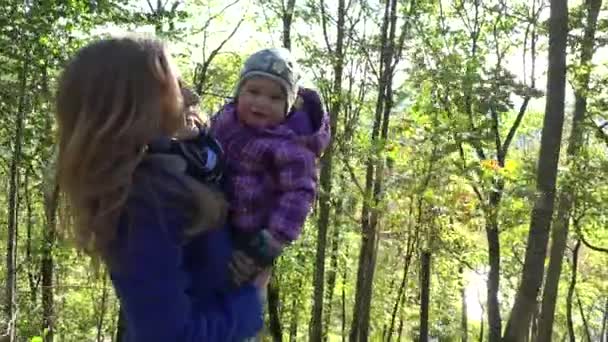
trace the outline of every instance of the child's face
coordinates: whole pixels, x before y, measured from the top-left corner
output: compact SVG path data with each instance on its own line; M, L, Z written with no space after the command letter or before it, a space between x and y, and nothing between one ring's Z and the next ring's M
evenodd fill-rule
M238 95L237 110L239 120L247 125L260 128L272 126L279 124L285 119L286 113L286 95L283 89L279 83L271 79L264 77L254 77L247 80L242 86Z

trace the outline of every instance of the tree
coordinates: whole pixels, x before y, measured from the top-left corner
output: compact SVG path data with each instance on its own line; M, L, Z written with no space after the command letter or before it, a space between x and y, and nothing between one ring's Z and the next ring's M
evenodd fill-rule
M327 233L330 222L333 163L338 120L341 109L341 101L344 58L344 40L346 9L344 0L338 0L338 19L336 28L337 32L336 44L334 50L328 43L326 48L333 57L333 79L329 110L330 116L330 129L333 136L321 160L319 211L317 225L317 240L314 277L314 290L311 320L310 341L320 341L324 338L323 315L323 301L325 281L325 260L327 240ZM323 15L321 19L325 25L327 18ZM326 34L326 41L329 41Z
M18 204L17 191L18 193L18 180L22 155L23 128L25 119L26 103L27 80L28 66L30 62L28 55L24 56L20 73L20 89L19 104L16 115L17 116L14 137L14 144L10 170L9 203L8 214L8 227L6 266L7 275L6 292L5 314L9 323L7 329L10 341L15 340L15 323L17 318L15 309L17 292L17 244Z
M200 29L196 30L195 33L203 32L203 41L202 46L203 58L203 62L196 64L193 79L194 87L197 93L203 95L206 91L206 86L208 81L208 72L211 65L214 60L228 42L234 37L245 20L244 16L236 23L228 34L220 43L207 54L208 42L213 35L210 34L209 29L214 22L218 20L226 11L240 2L240 0L234 0L226 5L218 12L209 16Z
M568 29L568 9L566 0L551 0L550 7L551 13L549 21L549 56L547 84L547 95L537 173L537 192L534 207L531 215L530 228L521 280L506 328L504 339L508 341L520 341L528 334L531 317L536 305L538 293L543 279L546 250L554 204L556 182L564 115L566 64L566 44Z
M374 158L369 158L366 165L364 200L361 213L361 228L362 232L355 300L353 311L353 319L349 338L350 342L359 341L367 341L369 332L369 319L377 242L377 235L378 211L373 207L379 203L382 192L382 182L384 158L380 154ZM372 130L371 141L373 147L380 146L387 137L389 116L392 106L393 59L395 55L395 36L397 17L397 0L386 1L382 23L380 42L380 58L378 71L379 79L375 113Z
M539 324L538 341L551 341L552 337L555 309L563 256L567 242L569 228L570 214L572 212L573 200L576 176L568 180L559 194L557 213L553 227L551 240L552 240L550 259L543 293L541 318ZM587 95L589 88L589 80L592 67L591 62L593 56L595 35L597 19L601 5L601 0L591 0L586 3L587 11L587 20L581 50L580 62L581 68L581 74L578 78L580 83L576 86L575 95L575 106L570 138L567 150L567 163L576 169L578 155L583 143L583 126L585 121L587 106Z

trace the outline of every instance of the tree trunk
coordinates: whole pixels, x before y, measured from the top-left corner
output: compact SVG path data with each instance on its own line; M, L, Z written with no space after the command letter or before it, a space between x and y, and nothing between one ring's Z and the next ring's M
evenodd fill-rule
M603 315L602 326L600 334L600 342L608 342L608 329L607 331L608 325L608 298L607 296Z
M32 255L32 235L33 221L32 216L33 214L32 201L30 189L30 172L26 172L24 185L25 191L25 198L27 214L26 235L26 256L27 274L30 291L30 300L33 305L35 305L37 301L38 287L39 273L34 271L34 265L38 265L34 261Z
M404 326L404 309L406 298L406 296L405 289L401 297L399 312L399 322L398 326L397 331L398 332L396 341L402 341L402 338Z
M461 336L462 334L461 342L468 342L468 326L467 307L466 286L466 282L464 278L464 270L463 266L460 266L459 271L461 278L461 286L460 290L461 294Z
M347 338L346 325L346 296L345 285L347 282L347 272L348 268L346 267L345 266L342 275L342 280L341 303L341 315L342 313L341 334L342 342L345 342Z
M344 58L343 54L344 36L345 10L345 0L338 0L338 12L337 35L334 64L333 96L330 109L330 128L333 136L321 160L320 188L319 201L319 213L317 225L317 245L315 263L313 302L310 327L310 341L315 342L322 341L324 333L323 324L323 302L325 279L325 259L327 239L327 234L329 223L331 207L332 174L335 137L337 130L337 122L339 113L341 110L341 99Z
M574 326L572 316L572 301L577 279L577 275L578 255L581 243L581 241L577 240L573 251L572 262L572 271L570 285L568 291L566 303L566 312L567 324L570 342L575 342L576 340L574 330Z
M338 247L340 244L340 233L341 226L339 223L340 217L342 214L342 209L343 201L340 199L336 207L335 218L335 224L334 224L331 242L330 267L328 272L326 300L324 322L324 329L323 340L327 342L328 336L328 330L331 324L331 316L333 305L333 299L338 269Z
M15 309L17 292L16 287L17 278L16 261L17 252L16 248L17 238L18 210L18 180L22 154L23 129L25 118L27 75L30 62L26 56L23 61L20 76L20 94L16 118L15 127L13 152L10 166L8 206L7 248L6 261L6 268L7 272L5 292L6 291L5 315L8 323L7 326L8 337L11 342L15 340L16 309Z
M532 213L522 277L505 333L505 341L521 341L523 337L529 331L530 319L537 302L537 297L543 278L547 244L554 204L556 181L564 114L566 59L566 47L568 28L568 15L567 0L551 0L550 7L549 32L549 62L547 82L547 93L545 113L542 133L537 175L537 197Z
M108 288L107 284L108 276L104 273L103 277L102 292L99 311L98 315L97 326L97 342L103 342L104 340L103 329L105 316L106 312L108 295Z
M551 341L558 289L563 257L566 245L569 228L570 215L573 205L573 195L575 187L575 177L571 180L568 180L559 194L557 213L552 233L552 241L550 259L543 294L541 316L539 326L538 341L543 342ZM575 106L571 133L567 150L568 164L575 165L583 142L583 126L585 121L591 62L593 56L595 33L598 14L602 0L588 0L587 25L585 29L584 39L582 44L580 62L584 68L580 79L580 83L575 91Z
M362 237L357 276L355 303L353 310L353 320L349 339L352 342L368 340L369 328L369 319L373 279L375 267L375 261L377 238L376 228L379 214L376 205L380 202L384 160L381 153L367 160L365 193L361 217ZM378 88L378 95L371 139L373 147L387 138L389 114L392 108L392 88L393 70L392 63L394 55L394 40L396 27L397 9L397 0L386 1L384 17L382 24L380 72L380 78Z
M274 342L282 342L282 326L280 312L280 290L279 283L277 277L273 275L270 283L268 287L268 300L269 322L269 330Z
M405 296L406 287L407 283L407 277L409 272L409 268L413 252L415 241L410 244L409 238L408 236L407 250L404 262L403 273L400 285L398 291L397 296L392 312L391 319L387 335L387 342L391 342L396 318L400 308L400 304L402 303ZM417 238L413 237L412 240L417 240Z
M298 328L299 314L299 305L297 295L298 297L299 290L293 297L292 299L291 316L289 334L289 342L293 342L297 341ZM301 287L301 281L300 279L298 286L297 285L298 291Z
M592 342L591 335L587 319L580 298L580 297L577 292L576 294L578 307L579 307L579 311L583 322L583 325L587 342Z
M58 188L55 184L51 184L45 194L45 208L46 226L44 230L44 238L42 252L41 270L42 282L42 295L43 317L43 330L48 332L46 334L45 342L53 342L54 324L55 313L54 312L54 269L53 250L56 237L56 214L58 203Z
M485 315L483 312L483 306L482 308L482 312L480 324L480 330L478 340L479 342L483 342L484 340L484 328L485 324L484 319Z
M492 342L500 341L502 330L502 321L500 311L500 305L498 300L498 296L500 280L500 246L498 224L498 206L501 200L502 194L502 183L499 183L500 186L497 191L490 192L489 206L491 211L488 215L486 226L486 235L488 243L488 260L490 268L487 284L487 299L488 313L489 341Z
M420 301L420 331L419 342L428 342L429 338L429 328L428 324L429 316L430 284L431 268L431 253L427 249L421 252L420 268L421 266L420 277L421 298Z
M282 14L283 32L283 46L287 49L291 50L291 29L294 11L295 4L295 0L288 0L287 5Z

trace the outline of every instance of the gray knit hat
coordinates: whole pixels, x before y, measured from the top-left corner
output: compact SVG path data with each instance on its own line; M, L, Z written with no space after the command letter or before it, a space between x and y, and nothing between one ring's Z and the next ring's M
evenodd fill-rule
M297 81L298 83L297 67L296 63L291 55L290 51L284 48L271 48L261 50L251 55L244 63L236 89L236 95L237 97L241 87L247 79L257 76L267 77L280 83L284 90L287 96L286 113L289 112L295 101L298 88Z

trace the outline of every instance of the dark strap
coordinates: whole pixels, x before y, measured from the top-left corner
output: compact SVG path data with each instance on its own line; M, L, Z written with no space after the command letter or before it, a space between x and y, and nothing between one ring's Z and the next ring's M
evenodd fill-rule
M187 165L186 173L192 177L202 182L207 183L219 184L221 182L223 173L223 152L218 142L205 133L202 133L194 139L184 140L178 140L165 137L157 139L148 145L148 153L156 153L175 154L180 156L186 161Z

